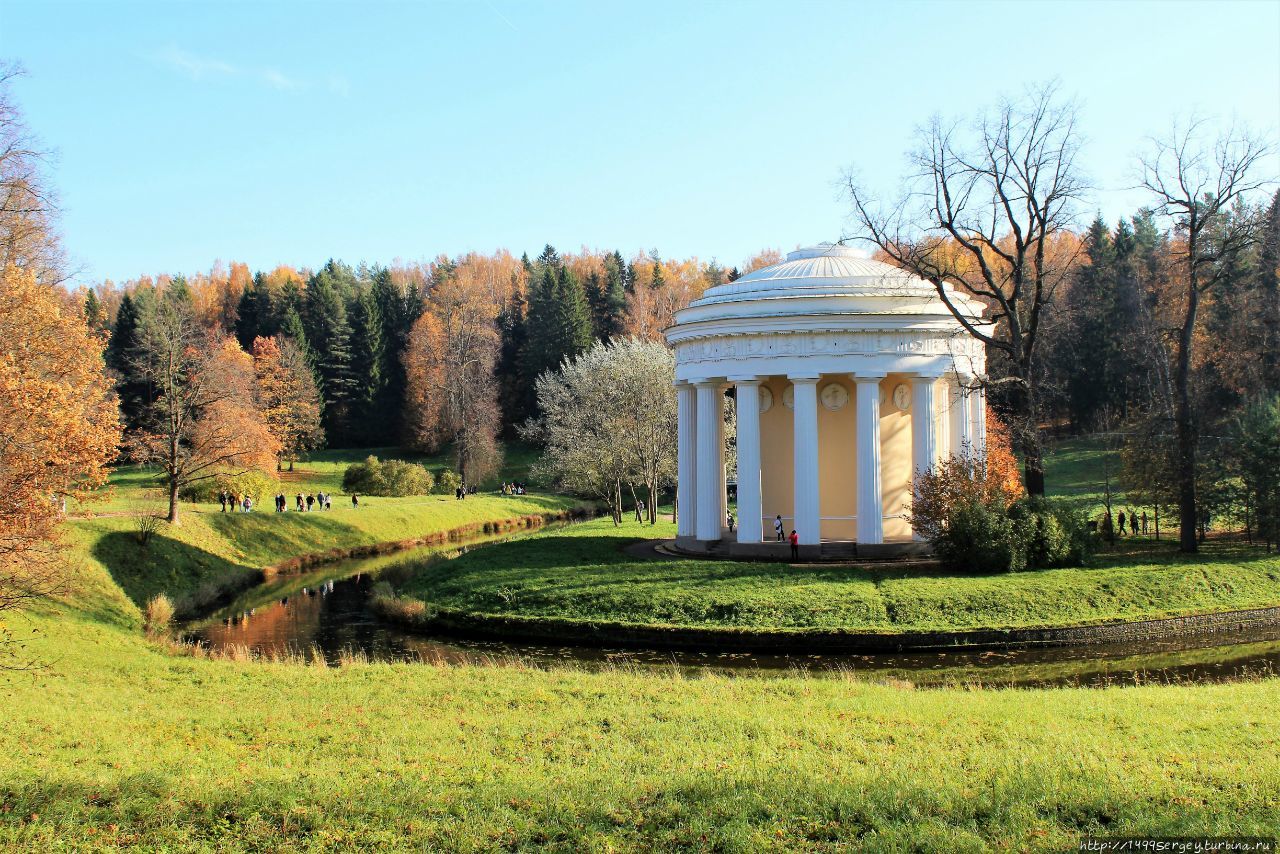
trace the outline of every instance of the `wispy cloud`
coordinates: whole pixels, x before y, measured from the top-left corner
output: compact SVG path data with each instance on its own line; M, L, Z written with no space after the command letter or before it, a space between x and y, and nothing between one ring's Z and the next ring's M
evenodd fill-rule
M278 90L287 91L302 88L302 83L291 78L274 68L267 68L262 70L261 75L262 79L269 85Z
M235 66L215 59L198 56L183 50L174 45L170 45L156 54L156 58L162 63L197 80L238 75L241 70Z
M154 61L193 80L200 81L209 81L234 78L269 87L280 92L297 92L309 89L313 86L309 80L288 74L275 67L263 66L238 65L212 57L195 54L171 44L151 56ZM348 79L338 74L329 74L321 85L331 93L344 97L350 95L351 87Z

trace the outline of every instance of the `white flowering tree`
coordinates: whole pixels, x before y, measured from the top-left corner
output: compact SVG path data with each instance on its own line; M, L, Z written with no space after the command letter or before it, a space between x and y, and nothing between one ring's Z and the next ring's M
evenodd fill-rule
M525 437L541 442L545 449L536 469L564 489L594 496L609 503L615 523L621 523L623 489L645 491L648 521L655 522L659 491L675 480L677 420L673 354L661 343L630 338L598 343L587 352L540 376L536 388L541 416L523 427Z

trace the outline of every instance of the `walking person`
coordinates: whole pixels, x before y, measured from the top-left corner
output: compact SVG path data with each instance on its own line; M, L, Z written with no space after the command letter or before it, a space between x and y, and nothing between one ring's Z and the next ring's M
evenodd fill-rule
M1148 532L1148 516L1145 510L1141 514L1141 529L1143 534L1146 535Z
M252 508L252 499L250 495L246 494L243 500L243 512L247 513L251 512Z
M799 540L797 532L793 529L790 534L789 538L791 557L794 560L798 560L799 556L798 545L798 540Z
M735 518L732 512L728 512L727 517L727 523L729 531L731 535L735 533L735 526L736 528Z
M359 503L358 495L353 493L351 496L351 501L353 509L358 509Z
M1118 533L1123 536L1125 532L1126 522L1126 513L1122 510L1118 514Z
M227 500L228 496L225 490L219 491L218 496L221 506L221 512L225 513L227 509Z
M304 509L304 496L299 492L296 496L296 511L301 513Z
M637 500L635 504L635 521L639 522L643 522L643 508L644 506L643 501Z
M784 527L781 515L780 514L775 517L774 527L776 535L776 542L784 542Z
M306 497L306 509L309 513L311 511L315 502L315 496L309 493Z
M1131 508L1129 514L1129 518L1130 528L1132 535L1137 536L1139 533L1139 521L1137 512Z

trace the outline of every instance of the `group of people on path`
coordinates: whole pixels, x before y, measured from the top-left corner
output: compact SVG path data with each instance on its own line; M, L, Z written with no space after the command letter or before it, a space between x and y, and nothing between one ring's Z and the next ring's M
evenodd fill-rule
M792 529L789 535L785 536L785 540L789 542L790 546L791 559L799 559L799 538L796 530ZM780 513L775 517L774 526L777 542L783 542L785 528Z
M526 485L522 482L503 482L501 486L501 495L526 495Z
M1117 518L1118 525L1113 525L1113 529L1120 535L1125 535L1127 521L1131 535L1136 536L1140 533L1145 535L1148 531L1148 517L1146 511L1142 511L1140 517L1137 511L1130 509L1127 518L1124 510L1119 511ZM1112 519L1108 510L1104 524Z
M320 492L313 494L298 493L295 497L295 512L309 512L313 510L321 510L326 511L331 509L331 494ZM245 512L252 512L254 498L247 494L239 496L229 491L220 491L218 497L222 512ZM288 512L288 497L283 493L278 493L274 498L276 512ZM359 508L359 495L352 493L351 502L353 508Z

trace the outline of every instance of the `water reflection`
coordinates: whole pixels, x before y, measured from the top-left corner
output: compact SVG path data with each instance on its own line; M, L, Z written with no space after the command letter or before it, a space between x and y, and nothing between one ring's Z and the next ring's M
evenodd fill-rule
M244 647L267 657L319 654L332 664L351 654L382 661L499 665L516 660L538 666L677 668L687 673L719 672L750 676L780 675L802 670L817 677L841 674L906 681L917 685L974 684L1031 687L1057 685L1099 686L1142 683L1215 682L1274 676L1280 669L1280 627L1192 638L1003 651L932 651L859 655L788 655L591 648L428 637L412 634L379 620L366 605L377 576L430 554L430 549L332 565L319 572L277 579L254 589L223 610L189 629L189 635L215 648Z

